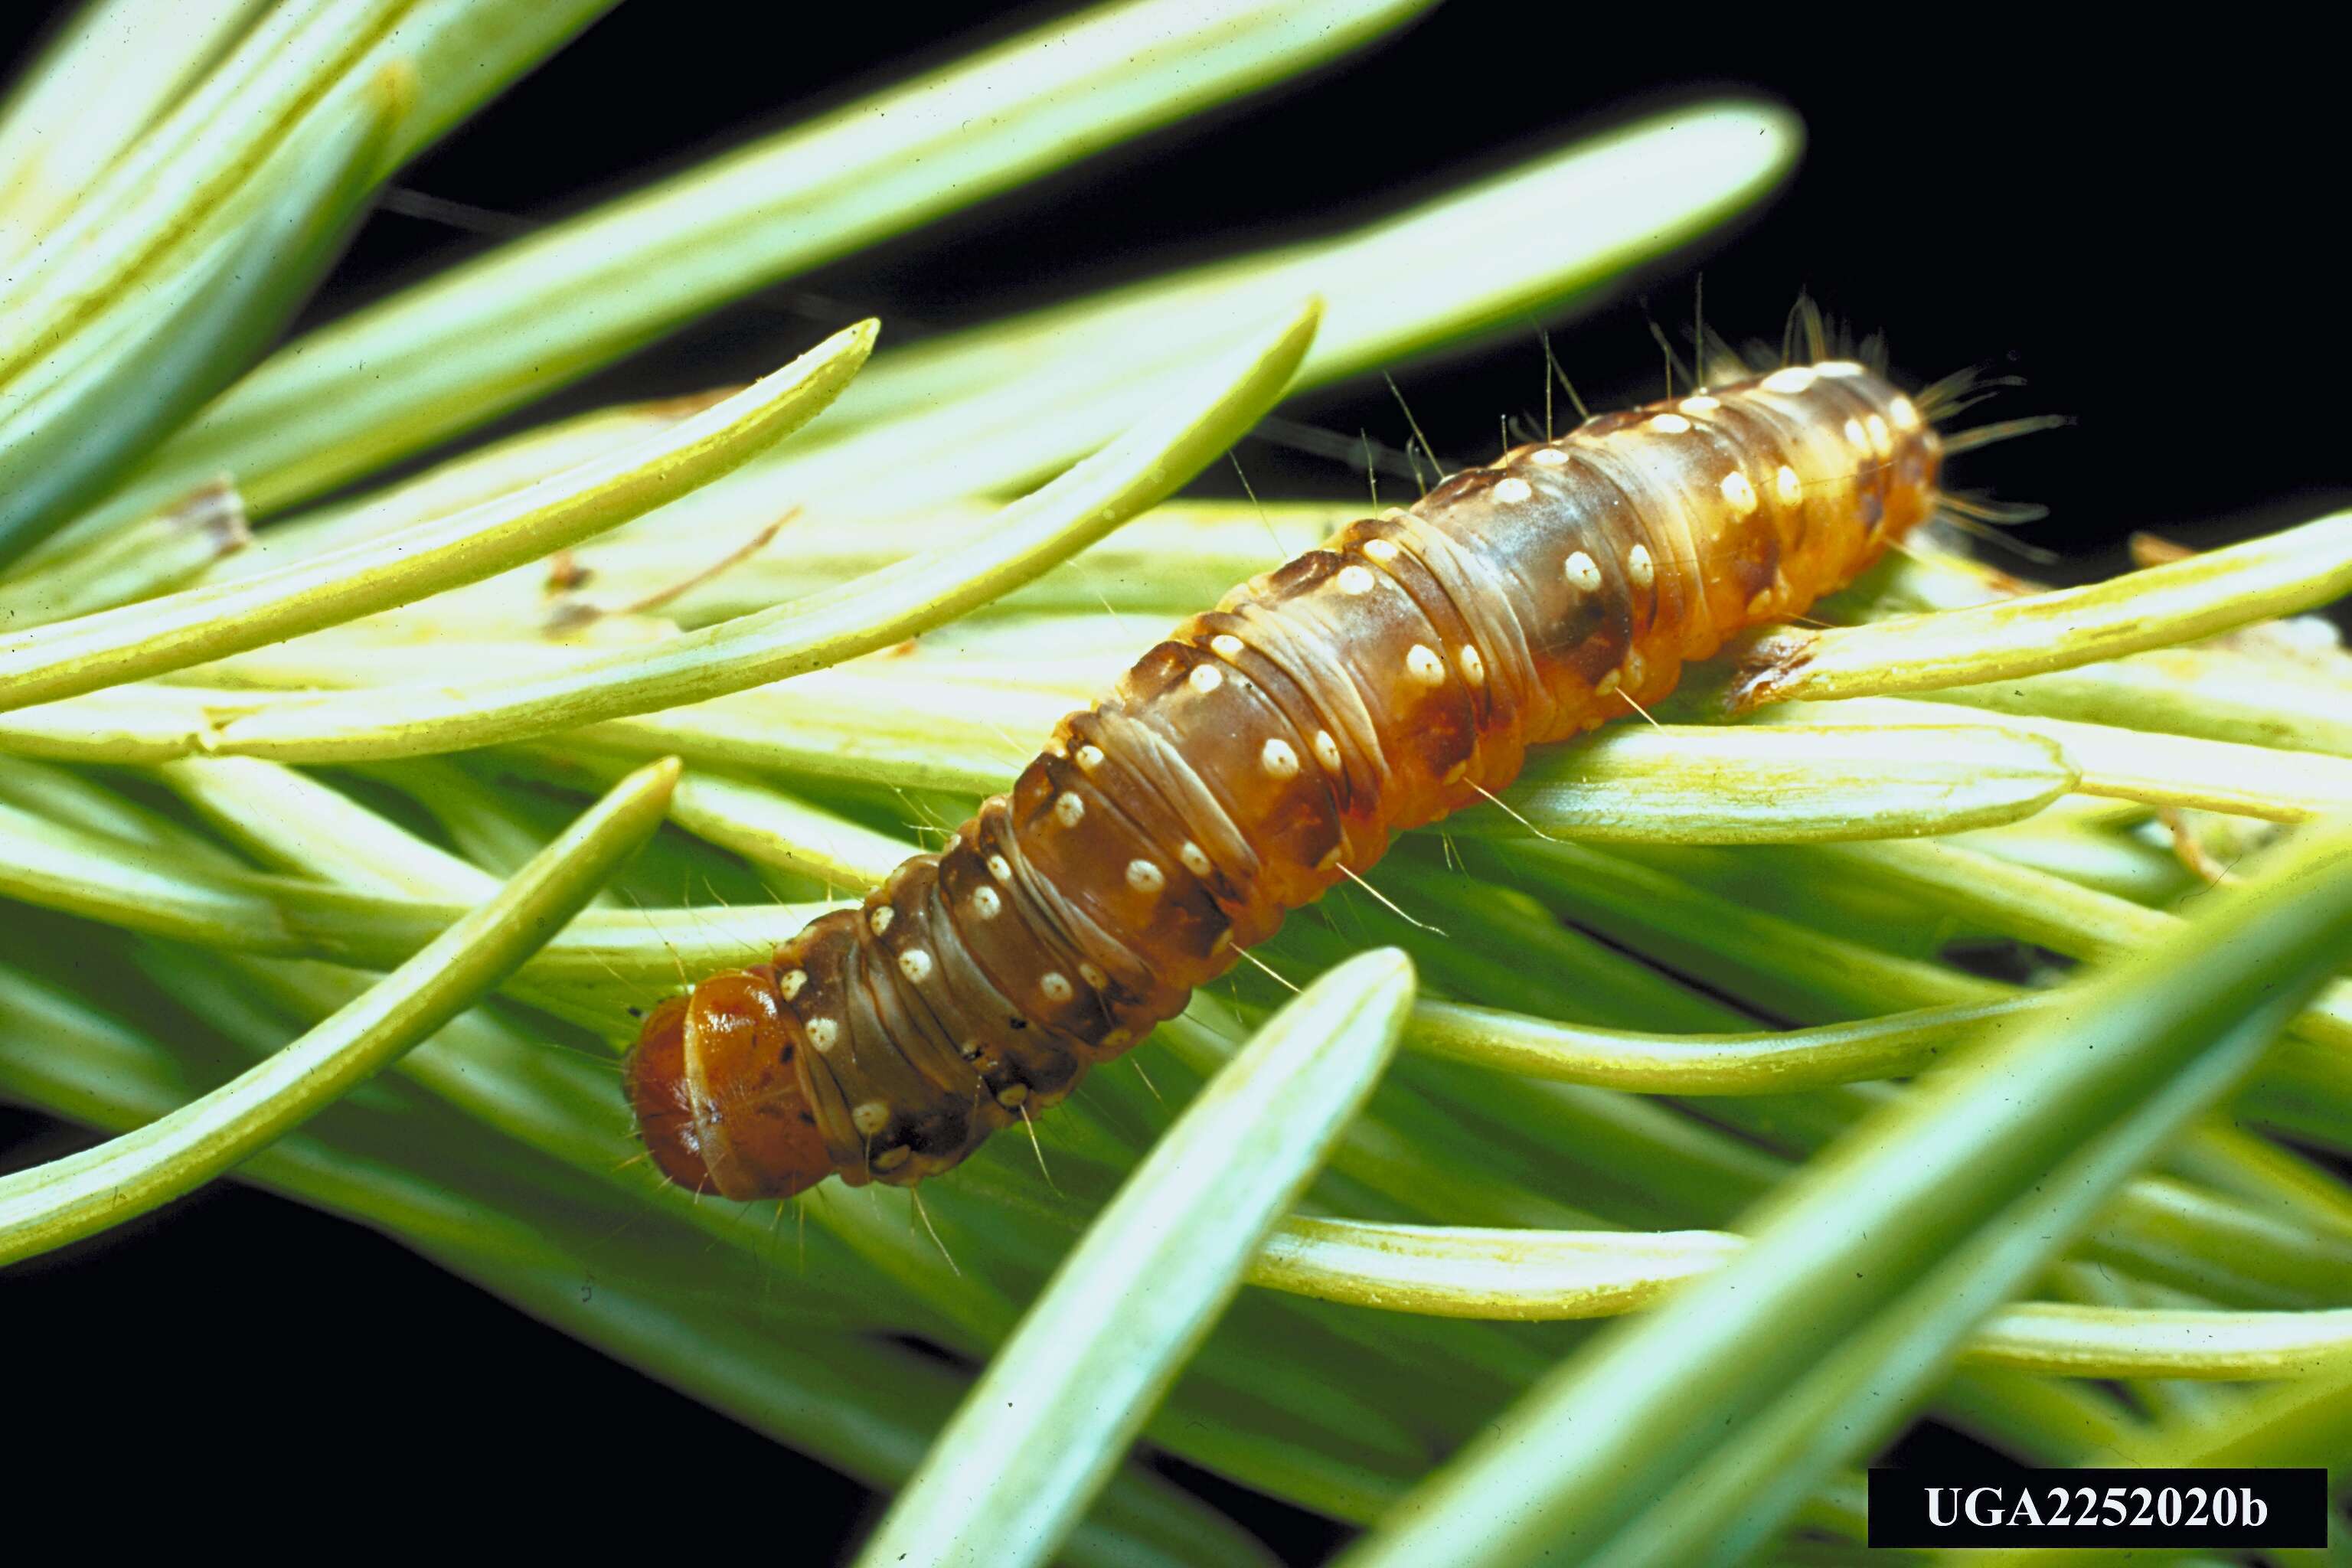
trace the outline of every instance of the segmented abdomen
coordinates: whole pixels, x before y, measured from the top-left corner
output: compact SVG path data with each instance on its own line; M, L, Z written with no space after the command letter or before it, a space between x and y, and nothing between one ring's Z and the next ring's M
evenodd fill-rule
M857 910L826 914L778 950L773 963L711 978L651 1016L632 1063L631 1088L648 1145L673 1178L739 1198L791 1194L824 1177L908 1183L955 1164L993 1130L1067 1093L1088 1066L1124 1050L1297 908L1379 859L1393 832L1429 822L1511 782L1528 747L1594 727L1669 692L1685 660L1706 657L1741 628L1795 612L1851 578L1934 506L1938 444L1906 397L1862 365L1835 361L1601 418L1447 480L1415 505L1351 524L1324 546L1242 586L1140 658L1108 700L1066 719L1008 795L991 798L942 854L912 857Z

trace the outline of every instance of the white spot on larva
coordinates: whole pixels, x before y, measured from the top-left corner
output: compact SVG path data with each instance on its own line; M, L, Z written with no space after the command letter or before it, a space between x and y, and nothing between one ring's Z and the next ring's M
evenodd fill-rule
M1638 652L1629 651L1622 666L1623 673L1622 685L1628 689L1638 689L1645 680L1647 672L1645 661Z
M1815 367L1819 374L1828 377L1842 378L1856 376L1865 374L1864 368L1860 363L1841 360L1823 363Z
M876 1153L869 1163L871 1169L877 1172L887 1172L894 1170L904 1164L911 1158L912 1151L908 1145L899 1144Z
M1415 644L1409 649L1405 660L1406 671L1411 678L1421 684L1433 687L1442 684L1445 677L1445 667L1442 658L1425 645Z
M1046 754L1058 758L1066 758L1067 754L1066 749L1059 736L1049 738L1043 749Z
M1007 1086L995 1094L997 1102L1008 1109L1018 1109L1027 1098L1029 1090L1025 1084L1015 1083Z
M1860 422L1849 417L1843 424L1843 432L1846 441L1859 450L1868 450L1870 446L1869 439Z
M1747 607L1748 613L1751 617L1763 616L1769 613L1773 605L1775 595L1770 587L1759 592L1749 602Z
M1391 563L1397 559L1400 553L1398 546L1391 541L1382 538L1373 538L1364 542L1360 547L1363 554L1373 561L1384 564Z
M1344 853L1344 844L1335 844L1317 863L1315 869L1319 872L1327 872L1340 865Z
M1108 976L1103 970L1090 963L1082 963L1079 966L1080 977L1091 987L1098 991L1105 989L1108 984Z
M794 999L805 985L808 978L806 972L797 968L787 972L780 978L779 986L782 994L786 1001Z
M1063 791L1055 800L1053 813L1056 822L1066 828L1076 827L1083 818L1086 809L1084 800L1073 791Z
M1617 690L1622 679L1622 670L1612 669L1597 683L1594 689L1596 696L1606 696Z
M1799 476L1792 468L1783 465L1779 468L1776 476L1776 488L1779 498L1783 504L1793 505L1801 500L1802 488Z
M1654 578L1654 563L1651 554L1644 544L1636 543L1628 553L1627 563L1629 575L1636 584L1644 587L1651 585Z
M1701 416L1714 412L1721 406L1720 400L1707 395L1696 395L1684 399L1677 405L1683 413L1693 416Z
M1161 890L1165 884L1164 874L1158 864L1147 858L1137 858L1129 862L1126 868L1126 879L1129 887L1139 892L1154 894Z
M1917 428L1922 421L1916 405L1907 396L1897 395L1892 399L1889 406L1895 425L1902 429L1910 430Z
M1105 754L1100 748L1091 744L1083 744L1076 752L1076 760L1081 770L1089 773L1098 768L1105 759Z
M1069 1002L1075 994L1074 989L1067 978L1059 973L1049 971L1041 975L1039 982L1039 991L1048 1001L1058 1004Z
M1351 563L1342 568L1337 574L1335 582L1340 592L1353 596L1369 592L1375 584L1374 575L1365 567Z
M932 973L933 963L929 952L919 948L910 948L899 954L898 962L899 969L910 982L920 983Z
M1892 434L1886 419L1876 412L1865 416L1864 426L1874 450L1881 458L1890 455L1893 448Z
M969 901L971 909L978 918L984 921L992 920L1002 911L1003 900L993 888L983 885L974 889Z
M1340 772L1343 766L1343 760L1336 741L1328 730L1318 730L1314 737L1313 745L1318 762L1326 770L1335 773Z
M1508 477L1495 484L1492 494L1496 500L1508 504L1514 504L1529 500L1533 494L1532 487L1525 480L1515 477Z
M1812 367L1791 365L1774 372L1763 379L1760 384L1763 390L1778 394L1800 394L1811 387L1816 378L1817 372Z
M1212 870L1212 863L1197 844L1188 840L1180 847L1179 859L1188 871L1200 878L1206 878Z
M1188 678L1188 683L1194 691L1205 695L1216 691L1223 682L1223 672L1214 665L1203 664L1193 667Z
M1646 422L1653 431L1663 434L1679 434L1688 432L1692 427L1691 421L1678 414L1668 413L1654 416Z
M977 1060L982 1053L981 1044L976 1040L965 1040L958 1044L955 1047L961 1057L967 1060Z
M1237 658L1244 649L1241 639L1231 634L1220 634L1211 638L1211 647L1217 656L1229 660Z
M819 1017L808 1021L806 1031L810 1039L820 1052L831 1051L837 1042L839 1031L838 1021L829 1017Z
M886 934L895 918L895 910L887 904L877 907L870 911L868 919L870 927L874 934L878 937Z
M1265 742L1260 752L1261 767L1268 775L1277 779L1287 779L1297 775L1300 769L1300 761L1294 748L1286 742L1279 738L1271 738Z
M1541 466L1553 467L1565 465L1569 460L1567 453L1556 447L1545 447L1537 448L1530 455L1530 460Z
M887 1128L890 1120L890 1113L886 1103L879 1101L865 1101L853 1108L852 1118L854 1127L862 1134L870 1137L877 1134Z
M1482 656L1474 646L1465 645L1457 652L1456 662L1466 682L1474 688L1484 685L1486 673Z
M1754 511L1759 504L1758 493L1745 472L1735 469L1726 475L1720 483L1719 489L1725 500L1737 514L1743 517Z
M1568 557L1565 565L1565 574L1569 581L1586 592L1597 590L1602 584L1602 575L1597 563L1590 554L1582 551L1576 551Z
M992 854L987 858L986 864L992 876L1000 882L1010 883L1013 874L1009 862L1002 854Z

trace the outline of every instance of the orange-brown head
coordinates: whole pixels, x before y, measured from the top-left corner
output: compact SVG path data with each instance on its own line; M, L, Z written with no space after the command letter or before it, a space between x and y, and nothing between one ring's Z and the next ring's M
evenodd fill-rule
M739 1201L794 1195L824 1180L834 1168L803 1087L796 1037L787 1025L772 969L762 966L720 973L698 983L688 996L664 1002L646 1017L626 1067L627 1089L642 1136L658 1168L672 1181L696 1190L711 1190Z

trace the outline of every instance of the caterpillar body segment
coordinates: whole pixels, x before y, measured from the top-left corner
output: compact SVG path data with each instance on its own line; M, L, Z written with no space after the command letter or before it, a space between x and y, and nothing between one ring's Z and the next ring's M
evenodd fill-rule
M1428 823L1509 784L1528 751L1623 716L1672 690L1683 667L1751 626L1796 613L1849 580L1937 508L1939 441L1908 397L1859 363L1831 360L1599 418L1446 480L1412 507L1351 523L1326 544L1242 585L1144 655L1096 708L1069 716L1006 795L991 798L943 852L910 858L858 909L822 916L761 965L712 977L650 1016L630 1065L629 1087L649 1149L671 1178L738 1199L793 1195L829 1175L906 1184L954 1165L995 1130L1067 1094L1088 1068L1128 1048L1296 909L1378 860L1394 832Z

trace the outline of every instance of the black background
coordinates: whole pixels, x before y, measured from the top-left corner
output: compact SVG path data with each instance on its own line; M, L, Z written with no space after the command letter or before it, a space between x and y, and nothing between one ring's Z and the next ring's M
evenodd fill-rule
M2146 23L2079 39L2059 36L2057 14L1749 7L1738 18L1661 6L1627 14L1461 3L1306 81L1162 132L729 310L553 401L563 409L748 378L859 315L880 314L894 342L1251 242L1334 230L1560 143L1577 131L1720 89L1759 90L1795 107L1811 131L1805 163L1780 198L1742 226L1656 268L1618 302L1554 334L1568 368L1594 402L1655 395L1662 371L1643 315L1685 321L1694 265L1705 265L1708 320L1739 335L1773 335L1798 288L1891 342L1897 372L1917 382L1972 363L2027 376L2010 412L2063 411L2079 423L1976 458L1966 477L2053 510L2024 536L2104 569L2133 527L2208 543L2310 518L2352 495L2340 442L2342 315L2329 242L2343 208L2336 88L2294 65L2314 41L2172 37ZM18 1354L16 1421L40 1446L11 1480L47 1483L140 1453L141 1485L211 1491L234 1513L236 1483L340 1491L366 1514L420 1522L487 1503L546 1527L649 1528L688 1552L744 1505L765 1511L784 1561L826 1561L868 1512L854 1489L458 1283L371 1233L227 1186L8 1275L4 1321ZM323 319L528 226L1056 14L1028 6L975 25L965 9L774 7L634 0L405 174L403 188L483 210L472 228L388 211L373 218L309 318ZM1498 415L1541 405L1533 331L1397 376L1441 453L1489 457ZM1301 399L1292 416L1402 442L1402 423L1377 379ZM1356 478L1258 441L1241 450L1261 490L1347 492ZM30 1163L80 1142L38 1120L0 1111L0 1159ZM1333 1537L1272 1510L1251 1519L1307 1562ZM19 58L42 21L34 5L0 21L7 57ZM1905 1451L1925 1458L1958 1441L1931 1431ZM329 1348L355 1333L367 1355Z

